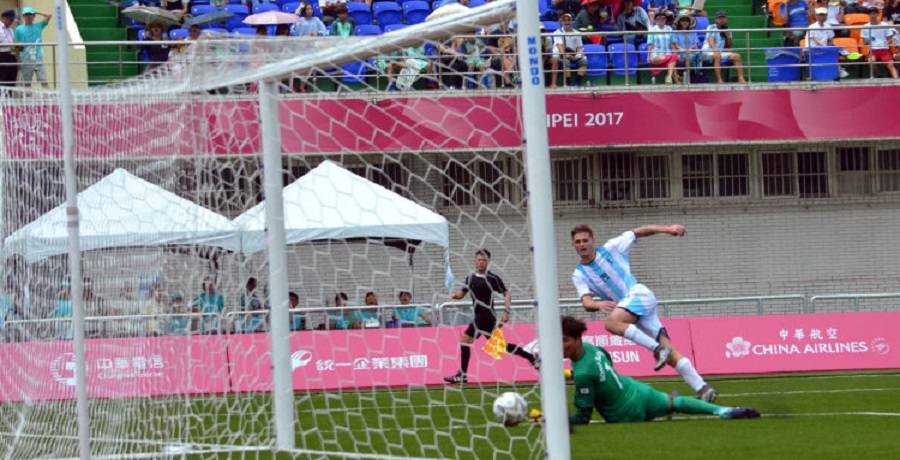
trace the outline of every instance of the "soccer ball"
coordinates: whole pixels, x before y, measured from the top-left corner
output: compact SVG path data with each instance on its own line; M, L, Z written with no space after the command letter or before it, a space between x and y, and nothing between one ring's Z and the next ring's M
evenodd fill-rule
M507 426L514 426L527 420L528 416L528 403L520 394L513 392L505 392L498 397L493 404L493 411L496 421Z

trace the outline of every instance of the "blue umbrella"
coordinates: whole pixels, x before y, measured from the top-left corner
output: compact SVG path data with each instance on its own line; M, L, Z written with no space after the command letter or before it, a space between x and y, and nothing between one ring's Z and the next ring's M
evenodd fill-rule
M186 21L182 27L187 28L193 25L204 25L220 23L234 16L234 13L224 10L217 11L196 16Z

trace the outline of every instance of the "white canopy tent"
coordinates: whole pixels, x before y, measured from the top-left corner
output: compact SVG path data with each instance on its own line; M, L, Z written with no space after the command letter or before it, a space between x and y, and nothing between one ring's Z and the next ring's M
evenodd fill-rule
M326 161L283 189L284 201L285 240L287 244L333 239L376 238L428 242L447 248L449 244L449 226L445 218L383 187L348 171L331 161ZM246 254L251 254L267 248L265 225L265 201L237 217L234 222L240 227L242 236L241 251Z
M240 243L239 231L236 224L223 216L143 180L122 169L117 170L78 194L80 221L80 244L82 251L118 247L126 247L174 245L204 245L238 251ZM68 238L66 230L66 205L62 204L5 238L4 247L7 257L14 254L22 255L29 264L55 255L66 254L68 250Z

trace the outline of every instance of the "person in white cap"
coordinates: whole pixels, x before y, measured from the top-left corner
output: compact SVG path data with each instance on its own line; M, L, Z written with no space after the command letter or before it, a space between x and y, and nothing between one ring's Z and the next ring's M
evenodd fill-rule
M832 45L835 34L830 25L826 22L828 14L828 9L824 7L819 7L815 9L815 21L809 26L809 30L807 34L807 47L823 47Z
M26 46L20 48L19 59L21 63L21 82L26 86L30 86L35 76L45 89L49 89L46 72L43 61L44 50L42 45ZM32 7L25 7L22 11L23 24L19 25L14 32L15 41L21 43L42 43L42 36L43 30L52 18L52 14L37 13ZM36 14L42 16L43 20L38 22L34 22Z

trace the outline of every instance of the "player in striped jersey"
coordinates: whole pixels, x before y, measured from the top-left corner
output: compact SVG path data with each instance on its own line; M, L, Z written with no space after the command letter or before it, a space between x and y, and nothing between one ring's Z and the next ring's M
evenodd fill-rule
M696 370L689 359L673 349L669 336L657 316L655 296L647 287L637 282L631 271L628 255L638 238L659 234L683 236L686 231L682 225L660 226L644 226L624 233L597 248L594 239L592 229L586 225L578 225L571 231L572 243L581 260L571 277L585 310L591 312L601 311L607 315L606 328L609 332L623 337L653 352L656 359L655 371L668 364L674 368L704 401L713 402L719 394L706 383Z
M761 415L754 409L742 407L725 407L692 398L667 395L640 381L618 374L613 367L611 358L606 349L582 342L582 336L588 327L584 322L570 316L562 317L563 356L571 360L575 385L574 402L576 412L569 417L570 424L585 424L590 422L595 408L607 422L640 422L675 413L716 415L724 419L756 418Z

